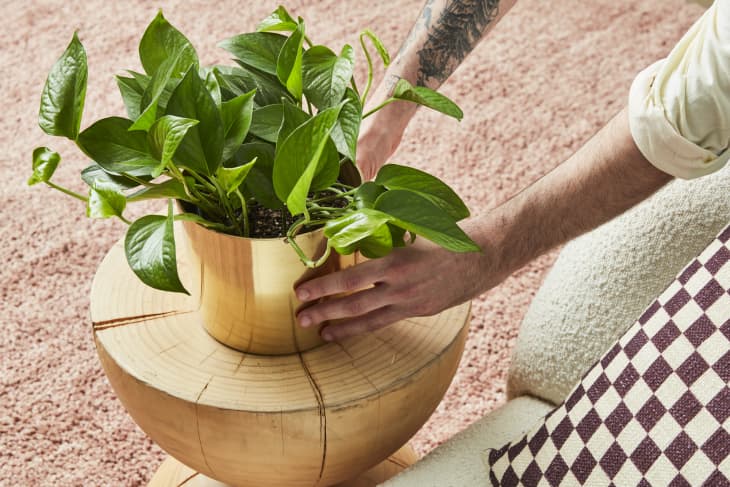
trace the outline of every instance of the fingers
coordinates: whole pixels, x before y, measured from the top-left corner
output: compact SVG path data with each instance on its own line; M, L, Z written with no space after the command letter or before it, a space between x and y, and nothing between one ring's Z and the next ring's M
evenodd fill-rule
M297 319L302 328L327 321L361 316L393 303L393 296L388 290L388 286L378 285L373 288L336 298L325 300L302 309L297 315Z
M295 290L298 299L303 302L315 300L319 298L336 294L358 291L366 288L382 280L383 259L368 261L362 263L335 273L312 279L297 286Z
M321 335L324 340L329 341L337 341L352 336L368 333L387 326L403 318L402 313L395 307L391 306L387 306L343 323L331 324L325 327L321 331Z

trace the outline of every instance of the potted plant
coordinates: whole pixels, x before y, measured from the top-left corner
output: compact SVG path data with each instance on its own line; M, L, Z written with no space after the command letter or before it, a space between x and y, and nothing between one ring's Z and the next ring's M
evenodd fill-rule
M236 65L202 66L192 44L159 13L147 28L138 47L144 74L132 71L116 78L128 116L102 118L80 131L86 88L87 62L84 48L76 35L50 72L42 93L39 124L47 134L69 138L94 162L80 173L89 190L83 195L53 183L52 178L61 156L45 146L33 151L33 173L27 184L43 183L85 202L87 217L99 218L115 217L128 224L124 248L129 266L143 283L160 290L188 293L179 276L173 222L182 220L200 286L202 319L207 330L221 342L244 351L276 354L304 350L321 343L316 331L294 326L293 311L298 305L291 288L306 268L318 267L334 255L360 254L375 259L421 236L455 252L478 251L476 244L456 225L469 212L457 195L440 180L416 169L390 164L383 167L373 182L361 182L355 163L360 121L391 102L403 100L423 105L461 120L462 112L452 101L434 91L399 80L392 97L381 101L373 110L363 113L373 77L372 58L366 43L370 41L386 66L390 56L373 32L366 30L358 37L368 65L367 82L361 91L354 80L354 49L347 44L337 54L326 46L314 45L305 32L305 22L279 7L253 31L224 40L219 45L233 55ZM148 214L131 222L123 215L127 204L150 199L168 200L166 214Z

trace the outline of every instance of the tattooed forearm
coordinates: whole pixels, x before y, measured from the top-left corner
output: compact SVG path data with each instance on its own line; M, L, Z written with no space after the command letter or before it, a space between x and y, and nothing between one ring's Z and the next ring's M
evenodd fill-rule
M480 40L491 23L499 15L499 0L448 0L439 18L435 23L431 24L430 13L430 1L426 6L420 22L427 27L427 38L422 48L418 53L419 61L417 76L417 83L424 86L435 83L439 85L444 82ZM428 15L428 25L424 24Z

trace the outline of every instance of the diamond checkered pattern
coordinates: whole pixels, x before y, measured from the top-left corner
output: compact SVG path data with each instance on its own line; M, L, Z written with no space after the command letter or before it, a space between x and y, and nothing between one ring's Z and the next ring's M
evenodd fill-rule
M487 450L492 486L614 485L621 486L730 486L730 292L730 229L729 225L695 260L690 263L639 319L589 371L563 404L554 410L525 436L497 450Z

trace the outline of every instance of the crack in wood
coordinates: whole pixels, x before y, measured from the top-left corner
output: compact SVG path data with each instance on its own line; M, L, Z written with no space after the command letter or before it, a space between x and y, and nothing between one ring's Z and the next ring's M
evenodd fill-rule
M406 469L410 466L402 462L401 462L391 457L389 457L385 460L395 465L404 469Z
M199 475L199 472L195 472L189 476L176 486L177 487L182 487L191 480L198 475Z
M320 422L320 440L322 444L322 458L319 475L314 484L314 487L318 485L322 479L325 467L327 455L327 425L326 410L322 393L319 387L311 373L301 352L298 352L299 359L308 380L311 386L318 404L318 411Z
M195 407L195 411L196 427L198 436L198 440L202 458L209 471L213 477L216 477L214 471L209 464L203 448L200 426L199 415L199 410L198 408L200 399L212 381L215 376L211 376L202 389L198 395L194 403Z
M234 375L238 373L239 370L243 364L245 359L247 356L247 354L243 353L241 354L241 358L236 367L233 373Z
M182 315L191 313L195 311L166 311L168 312L153 313L135 316L118 318L100 321L92 321L92 326L95 331L100 331L113 328L150 321L165 317Z

